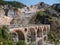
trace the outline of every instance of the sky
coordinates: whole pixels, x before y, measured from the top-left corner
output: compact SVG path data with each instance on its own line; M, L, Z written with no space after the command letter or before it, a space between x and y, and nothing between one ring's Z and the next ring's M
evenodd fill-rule
M20 2L28 6L30 6L36 4L40 2L45 2L47 4L51 5L55 3L60 3L60 0L14 0ZM5 0L8 1L15 1L13 0Z

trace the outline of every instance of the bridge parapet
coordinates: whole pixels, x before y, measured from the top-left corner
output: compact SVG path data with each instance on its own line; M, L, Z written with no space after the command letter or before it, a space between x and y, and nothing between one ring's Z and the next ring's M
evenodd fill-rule
M13 28L20 28L29 27L33 26L32 27L44 26L48 26L49 27L51 26L46 24L42 25L43 24L39 25L41 24L38 25L34 24L30 24L28 25L18 25L20 26L11 25L8 27Z

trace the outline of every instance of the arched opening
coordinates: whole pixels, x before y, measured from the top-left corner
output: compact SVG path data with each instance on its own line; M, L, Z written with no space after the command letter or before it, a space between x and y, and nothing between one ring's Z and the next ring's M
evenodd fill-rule
M18 39L20 40L24 40L25 42L25 38L23 32L19 30L16 30L16 31L18 35Z
M43 31L43 35L46 35L46 27L44 27Z
M12 41L17 42L18 42L18 36L16 32L12 32L11 35L12 33Z
M39 27L37 31L37 37L42 37L42 29Z
M26 27L24 31L27 32L27 28Z
M32 42L36 40L36 34L34 28L29 28L29 30L27 35L28 39L27 37L28 42L31 41Z
M41 38L38 42L38 45L42 45L42 39Z

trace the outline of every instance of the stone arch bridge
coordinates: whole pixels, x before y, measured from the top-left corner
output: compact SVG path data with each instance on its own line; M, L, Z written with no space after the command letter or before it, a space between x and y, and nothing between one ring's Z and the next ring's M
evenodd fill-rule
M10 31L12 34L13 40L14 42L18 42L20 40L24 40L27 45L29 45L32 41L33 43L33 45L46 45L45 40L47 40L48 36L47 38L47 33L48 33L50 29L50 25L31 25L29 26L17 28L14 28L10 29Z

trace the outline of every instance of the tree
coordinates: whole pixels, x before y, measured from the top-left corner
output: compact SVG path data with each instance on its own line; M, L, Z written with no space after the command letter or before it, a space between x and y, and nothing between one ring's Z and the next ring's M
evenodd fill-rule
M59 45L60 42L58 38L57 39L57 35L54 31L54 34L53 32L49 32L48 35L48 41L52 44Z
M4 3L2 2L5 0L0 0L0 5Z
M4 25L0 28L1 32L2 38L7 39L8 39L8 38L9 34L8 36L9 28L8 30L7 26Z
M32 17L31 22L34 22L36 24L50 24L51 18L49 15L41 11L42 12L37 12L35 16Z
M5 0L0 0L0 1L4 1Z
M0 45L14 45L16 44L12 41L11 37L11 34L9 32L9 28L6 26L4 25L0 27Z
M15 45L26 45L26 43L22 40L21 40Z

